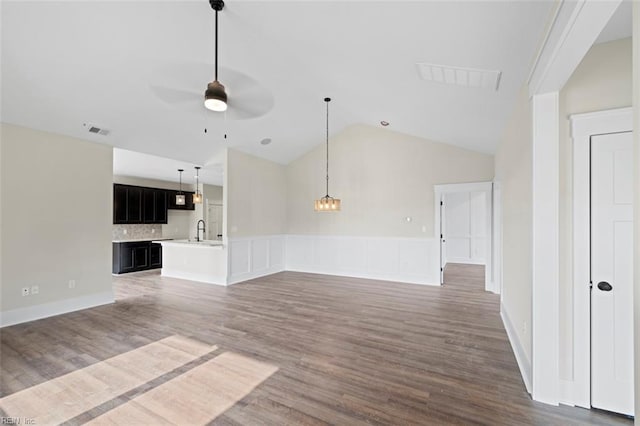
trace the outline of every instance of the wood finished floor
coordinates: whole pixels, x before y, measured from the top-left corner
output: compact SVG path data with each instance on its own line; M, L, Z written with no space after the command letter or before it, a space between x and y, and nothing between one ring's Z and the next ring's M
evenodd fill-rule
M483 268L466 265L449 265L445 275L446 286L435 287L290 272L281 273L226 288L161 277L157 271L113 277L117 300L115 304L5 328L1 330L0 393L3 397L173 335L181 335L276 366L278 371L212 422L221 425L353 424L480 424L495 425L558 424L633 424L629 419L598 411L563 406L553 407L531 401L526 392L500 318L498 296L483 291ZM120 396L101 407L77 417L70 423L83 423L137 397L149 388ZM162 385L155 381L146 388Z

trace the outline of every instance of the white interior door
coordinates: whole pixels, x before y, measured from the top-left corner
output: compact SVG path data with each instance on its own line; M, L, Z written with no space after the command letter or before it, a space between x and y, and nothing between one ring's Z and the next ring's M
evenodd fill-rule
M633 141L631 132L594 136L591 139L591 279L593 285L591 295L591 370L591 403L594 407L633 416L634 409L633 368L633 295L632 290L633 268L633 192Z
M485 192L475 191L468 192L457 192L444 194L443 216L445 245L444 243L444 262L475 264L485 264L485 254L487 243L487 202Z
M220 240L222 233L222 205L216 204L208 204L207 214L208 220L207 228L208 230L208 235L207 239L212 240Z

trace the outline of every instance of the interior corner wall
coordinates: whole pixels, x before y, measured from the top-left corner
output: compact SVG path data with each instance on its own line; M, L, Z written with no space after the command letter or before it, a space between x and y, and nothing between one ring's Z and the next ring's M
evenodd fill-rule
M636 206L640 206L640 165L640 130L640 2L634 2L633 7L633 28L632 55L633 59L632 70L633 80L632 84L633 96L633 116L634 138L634 163L636 166L634 169L634 202ZM639 268L634 268L634 342L634 364L635 384L634 388L635 398L635 419L640 418L640 304L640 272ZM640 208L634 209L634 265L640 265Z
M574 316L573 305L573 206L573 146L571 138L569 115L632 106L632 38L620 40L594 45L588 52L560 92L559 97L560 132L560 150L559 154L560 182L559 219L560 219L559 252L560 277L559 284L560 355L559 372L561 380L572 381L574 352L573 345Z
M249 237L265 235L281 235L286 233L287 211L286 207L287 193L285 166L232 149L228 149L225 172L225 189L224 193L226 214L225 221L229 238Z
M502 279L501 312L526 385L530 389L531 379L532 341L532 262L533 228L532 205L533 189L532 160L533 138L532 106L526 85L521 90L495 156L495 179L502 187L502 216L503 220L502 237Z
M314 211L313 201L325 195L325 162L326 148L324 143L287 165L288 223L288 234L297 235L416 238L434 238L434 184L480 182L491 181L493 177L493 156L384 129L365 125L354 125L347 128L330 139L329 179L329 195L342 199L342 210L338 213L319 213Z
M0 243L2 252L1 322L3 326L106 303L113 302L111 267L112 191L112 147L63 136L6 124L2 124L0 130L1 147L0 190L2 201L2 231ZM26 287L31 290L33 286L39 286L39 294L21 296L21 289ZM69 280L75 280L75 288L69 288Z

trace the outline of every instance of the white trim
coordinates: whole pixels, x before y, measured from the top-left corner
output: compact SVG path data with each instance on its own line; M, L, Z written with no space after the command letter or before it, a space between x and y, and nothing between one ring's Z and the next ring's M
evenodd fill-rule
M559 210L559 96L557 92L534 96L532 101L533 117L533 207L532 321L532 396L534 400L554 405L559 404Z
M492 193L493 187L493 182L476 182L471 183L448 184L434 185L434 237L438 240L437 249L437 258L441 259L441 239L439 234L441 227L441 216L440 203L443 199L443 195L448 193L471 192L485 192L486 196L486 205L487 209L486 220L487 233L484 264L485 264L485 291L496 292L493 276L494 265L493 258L492 233L493 235L492 224L493 197ZM439 262L435 270L440 277L439 284L442 284L441 266Z
M502 240L502 228L503 224L502 211L502 187L500 182L494 181L493 186L493 201L492 205L493 215L493 229L492 240L493 248L493 280L492 291L497 294L501 294L502 286L502 249L503 245Z
M573 345L573 376L572 389L565 394L564 399L571 399L571 404L587 408L591 407L590 392L590 377L591 373L590 356L590 194L590 139L592 135L632 130L632 108L621 108L612 110L570 115L573 150L573 307L574 340Z
M104 305L113 303L115 302L113 291L108 291L48 303L24 307L2 312L0 312L0 327L4 327L36 320Z
M531 363L521 343L518 339L518 335L507 311L504 304L501 303L500 308L500 315L504 325L505 330L514 353L526 389L528 393L531 393L532 386L531 385Z
M557 91L563 87L573 72L591 47L618 7L622 0L595 1L580 0L576 1L562 1L555 13L542 47L538 54L528 81L530 96Z

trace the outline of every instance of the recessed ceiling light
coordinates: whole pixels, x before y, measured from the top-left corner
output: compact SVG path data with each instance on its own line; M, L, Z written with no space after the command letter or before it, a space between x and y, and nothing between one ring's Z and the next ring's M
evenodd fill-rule
M380 120L380 124L385 127L388 126L389 126L390 123L386 121L382 120L381 122Z
M259 144L266 145L271 144L272 140L271 138L265 138L259 142L261 143Z

